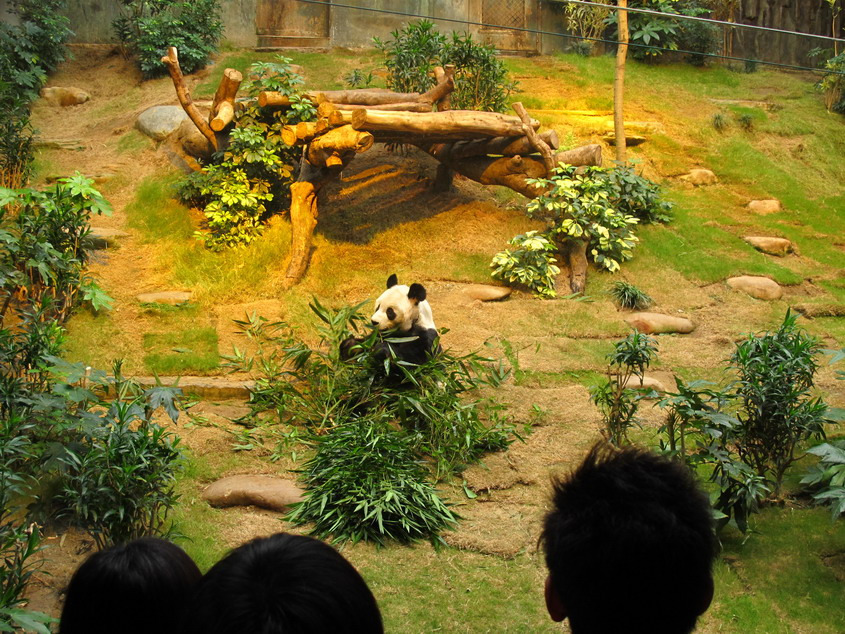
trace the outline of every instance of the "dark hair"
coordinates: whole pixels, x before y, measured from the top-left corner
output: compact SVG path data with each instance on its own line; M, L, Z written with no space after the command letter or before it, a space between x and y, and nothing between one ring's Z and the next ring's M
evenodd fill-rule
M643 632L673 634L690 632L712 598L712 562L717 548L710 505L688 468L677 462L638 448L617 449L602 443L593 447L581 465L567 477L553 482L553 509L546 515L541 540L544 548L551 586L565 609L573 633Z
M348 561L329 545L308 537L281 533L269 537L252 540L236 549L207 572L197 589L183 632L202 634L265 634L382 633L383 627L377 603L362 577Z
M201 580L201 572L191 558L179 547L165 540L150 537L139 539L94 553L77 569L70 581L60 621L59 634L148 634L152 632L166 634L178 632L182 614L185 609L194 587Z

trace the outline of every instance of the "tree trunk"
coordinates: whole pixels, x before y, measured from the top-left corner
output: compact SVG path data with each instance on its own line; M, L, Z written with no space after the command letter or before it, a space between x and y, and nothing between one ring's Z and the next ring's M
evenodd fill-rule
M464 158L476 156L495 155L503 156L530 155L535 151L527 137L495 137L488 139L481 139L444 144L437 151L435 157L448 156L450 160L458 160ZM554 130L547 130L539 133L539 137L553 149L557 149L559 145L558 136Z
M627 0L618 0L617 5L619 39L618 43L614 84L614 126L616 142L616 161L620 163L627 162L626 140L624 126L624 79L629 37L628 24Z
M167 54L160 59L167 67L177 93L177 96L183 108L198 129L209 141L216 150L219 149L219 140L192 100L190 93L185 83L179 63L178 58L178 52L176 48L171 46L167 49Z
M571 243L567 253L570 272L570 288L573 293L583 293L585 287L588 262L586 252L588 245L587 241L574 239L569 241Z
M235 101L239 87L242 82L243 78L241 73L235 69L227 68L224 73L213 99L209 121L210 126L213 131L218 132L222 131L232 123L235 111Z

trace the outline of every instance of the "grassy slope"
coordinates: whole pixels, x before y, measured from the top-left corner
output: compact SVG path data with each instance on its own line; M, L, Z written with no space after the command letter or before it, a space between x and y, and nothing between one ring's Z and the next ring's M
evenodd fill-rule
M845 284L833 271L844 264L841 237L845 232L845 137L842 118L827 115L807 78L767 71L741 76L720 68L696 69L685 66L649 66L630 64L627 93L628 121L659 121L665 131L631 152L649 176L663 181L677 207L673 224L641 229L642 246L624 274L653 294L683 281L697 288L742 273L768 275L784 284L797 284L812 276L820 293L810 301L845 302ZM423 545L412 548L393 547L378 551L366 546L349 547L345 553L360 567L380 601L389 631L559 631L544 616L542 601L543 564L534 553L519 554L513 560ZM717 602L704 620L704 631L747 632L836 632L845 629L843 586L819 557L845 548L841 524L831 524L824 510L765 509L748 541L726 535L724 556L717 567ZM288 223L276 222L246 251L210 254L189 238L194 228L187 211L170 199L171 178L156 177L143 182L127 212L130 225L147 237L165 264L174 283L195 289L201 315L219 303L275 296L288 245ZM404 255L401 266L411 268L430 254L429 277L485 282L490 249L432 251L439 237L459 217L451 211L412 224L385 228L364 245L351 245L317 235L319 255L303 285L284 294L287 319L302 326L307 323L309 297L336 300L351 289L380 287L385 273ZM547 126L557 127L562 137L572 132L580 143L592 141L604 128L604 120L577 118L549 110L611 108L612 59L561 56L553 58L507 59L508 68L521 82L523 93L517 96ZM225 514L195 502L200 484L230 469L232 457L194 459L181 484L187 502L179 511L179 528L192 540L186 546L205 568L224 551L216 527ZM511 333L549 329L561 335L608 338L624 334L624 328L587 304L566 305L538 304L532 323L508 324ZM608 341L587 339L567 352L579 363L554 371L523 370L517 378L521 385L537 387L595 381ZM292 54L320 87L339 87L342 74L358 64L353 54ZM757 253L740 239L746 235L783 235L800 245L801 258L774 259ZM721 180L715 187L694 190L668 178L696 165L712 168ZM210 95L224 66L246 67L251 59L269 59L267 55L236 53L217 65L210 77L195 91L198 96ZM70 328L73 345L98 339L106 348L108 335L97 334L105 324L79 317ZM735 124L720 134L709 123L716 112L753 114L754 130L745 133ZM713 103L711 99L770 99L781 106L776 112L733 109ZM743 208L751 198L774 196L784 201L784 213L755 217ZM845 346L843 319L809 321L808 328ZM525 226L516 214L503 214L495 229L505 239ZM608 275L591 273L587 293L598 298L613 278ZM687 379L715 372L715 367L676 367ZM762 313L766 327L782 317L782 304ZM193 318L175 325L173 315L162 316L162 327L188 329ZM139 149L137 138L123 140L127 152Z

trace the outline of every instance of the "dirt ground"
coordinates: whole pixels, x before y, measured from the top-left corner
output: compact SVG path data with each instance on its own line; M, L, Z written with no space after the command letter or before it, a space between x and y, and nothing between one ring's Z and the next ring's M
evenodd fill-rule
M114 174L101 187L116 212L111 218L97 219L96 226L127 230L129 237L92 265L92 273L115 300L112 318L125 340L124 347L141 347L148 320L135 298L136 294L165 287L169 282L152 246L126 225L125 206L133 200L136 185L148 175L174 169L163 149L148 144L142 151L128 155L117 150L121 138L131 131L138 114L150 106L177 104L170 79L142 82L134 66L112 50L93 47L75 47L75 57L50 79L50 85L75 86L90 93L91 101L65 110L36 103L34 120L43 138L83 141L85 151L43 151L41 179L51 174L68 175L77 169L89 175ZM545 386L509 384L498 393L517 423L532 423L532 432L504 453L493 455L464 473L465 484L479 496L459 508L464 519L457 530L443 536L453 546L507 559L536 548L540 520L547 504L550 476L571 466L598 437L599 417L583 385ZM428 187L436 164L429 158L415 154L401 161L379 149L357 158L328 195L325 206L344 209L321 223L323 238L345 242L330 253L344 255L343 266L366 267L372 250L381 250L380 261L394 259L398 269L414 265L378 234L383 229L397 230L413 220L430 219L429 229L446 237L440 248L451 251L498 251L513 224L514 211L504 208L491 191L462 180L453 193L433 194ZM612 303L599 297L593 302L542 302L517 291L505 302L485 303L470 300L461 290L467 281L429 277L420 269L418 281L426 285L438 326L450 329L445 344L463 351L478 349L485 341L506 338L519 353L520 368L538 373L595 369L595 365L578 359L579 327L596 319L612 323L604 339L611 342L628 331ZM754 324L767 323L772 306L732 293L722 284L698 287L673 271L656 272L656 311L691 316L698 328L690 335L660 337L660 366L654 375L670 386L673 367L722 367L736 340ZM32 587L30 607L56 615L69 574L94 547L89 539L73 530L48 536L43 568ZM179 427L183 442L197 457L216 456L230 452L231 405L203 404L204 414L218 426ZM272 319L286 317L285 299L278 295L212 307L223 352L239 339L231 320L253 311ZM279 515L253 508L229 509L219 531L226 544L233 547L252 537L269 534L284 528ZM351 283L337 290L338 302L358 302L379 290ZM818 384L835 405L845 402L842 385L825 369ZM280 469L257 455L236 471L276 472ZM660 412L644 406L645 425L660 425ZM808 293L806 287L787 287L785 304ZM530 326L537 321L559 324L559 332L542 332ZM316 250L312 270L326 265L329 250ZM456 498L462 494L457 484L449 494ZM192 86L203 79L202 74L188 79ZM197 493L207 483L196 482Z

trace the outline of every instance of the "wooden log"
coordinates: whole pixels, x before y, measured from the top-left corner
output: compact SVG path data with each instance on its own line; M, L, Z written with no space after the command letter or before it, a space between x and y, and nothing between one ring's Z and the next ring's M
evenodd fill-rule
M518 117L496 113L472 111L450 111L426 113L392 112L365 110L352 111L352 126L356 129L370 131L384 131L420 134L459 139L476 138L480 136L493 137L500 136L515 137L524 136L523 123ZM531 127L536 130L539 126L539 122L532 120Z
M529 140L531 144L542 157L549 174L556 165L552 149L537 135L536 130L531 126L532 121L525 108L521 102L515 102L512 107L517 113L523 123L523 128L525 135Z
M355 154L368 150L374 144L374 138L372 134L356 130L347 125L338 128L334 128L310 142L306 148L305 157L310 164L316 167L337 167L351 160Z
M454 65L447 65L440 74L435 69L435 75L438 83L428 91L419 96L419 101L425 102L433 104L436 103L440 104L444 99L448 99L454 90ZM438 111L450 110L448 102L443 108L438 108Z
M296 145L298 140L297 134L295 126L285 125L281 130L280 135L284 143L290 146Z
M602 149L600 145L596 144L591 144L566 151L555 153L555 164L564 163L578 167L583 166L601 166L602 162Z
M460 141L449 144L444 144L443 148L438 151L438 155L448 156L449 160L457 160L473 156L496 155L504 156L527 155L532 154L535 150L527 137L497 137L467 141ZM546 130L538 134L552 149L557 149L559 145L558 134L553 130Z
M321 91L313 93L315 103L320 104L325 103L340 104L338 103L361 105L380 105L396 103L418 102L421 95L417 93L400 93L378 89L350 89L348 90L341 90Z
M303 141L309 141L317 135L317 126L316 122L298 122L295 127L296 139Z
M333 104L337 109L350 111L366 109L370 110L387 111L425 112L432 112L432 107L431 103L415 102L400 102L375 105L364 105L339 103Z
M223 130L231 124L234 118L235 110L235 102L239 88L242 82L243 78L241 73L235 69L226 68L214 96L209 117L209 122L211 129L218 132Z
M259 107L286 107L290 106L290 97L279 92L267 91L260 91L258 97Z
M185 83L179 63L178 58L178 52L176 48L172 46L168 48L167 54L160 59L167 67L177 93L177 96L183 108L198 129L209 141L215 149L219 149L219 143L216 135L191 99L191 95Z
M319 117L328 117L338 109L333 103L327 102L323 102L317 105L317 113Z

